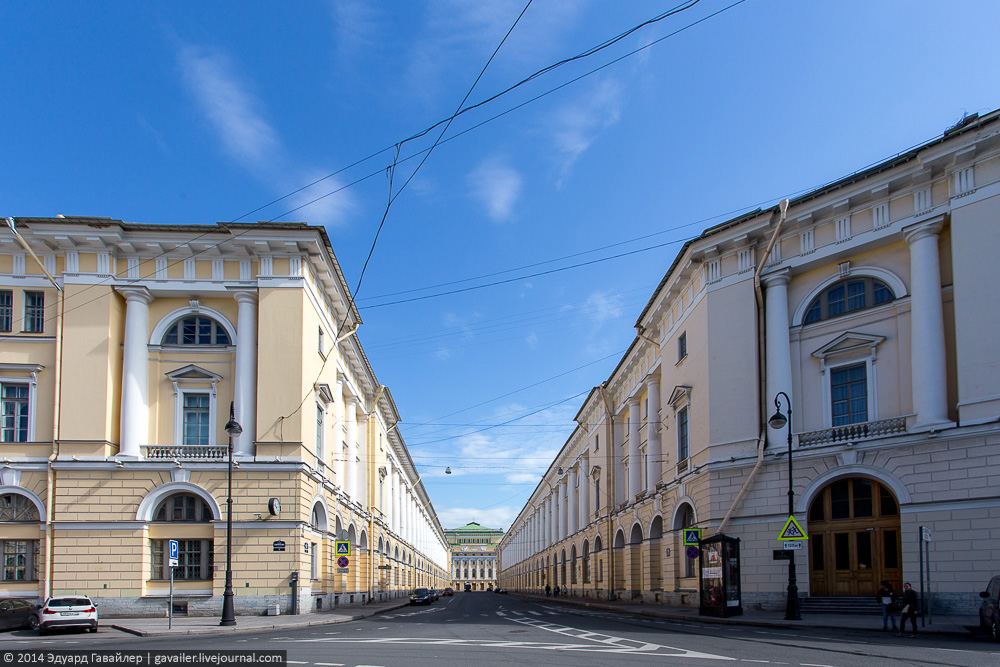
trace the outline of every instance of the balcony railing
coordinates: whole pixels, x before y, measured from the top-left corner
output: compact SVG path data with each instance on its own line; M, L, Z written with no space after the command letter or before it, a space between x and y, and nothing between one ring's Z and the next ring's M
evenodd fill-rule
M228 445L211 446L189 445L151 445L142 447L143 457L147 460L221 461L227 460L228 454Z
M800 434L799 441L799 446L810 446L843 442L854 442L879 438L906 432L906 417L894 417L892 418L829 428Z

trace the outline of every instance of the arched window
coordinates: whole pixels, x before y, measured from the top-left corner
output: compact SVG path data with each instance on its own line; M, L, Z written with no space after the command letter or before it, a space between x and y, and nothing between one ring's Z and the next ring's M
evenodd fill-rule
M38 569L42 565L39 556L40 540L16 539L2 539L0 543L0 552L3 560L2 581L38 581ZM20 494L12 493L0 496L0 522L40 522L40 515L38 509L30 499Z
M196 495L183 493L170 496L159 505L153 515L153 521L184 522L210 522L213 518L212 511L204 499Z
M803 319L803 325L836 317L892 301L896 297L891 289L882 281L871 277L856 277L838 282L823 290L810 304Z
M189 316L178 320L169 327L163 337L162 345L199 346L227 346L231 344L230 338L225 328L213 319L203 316Z
M194 580L207 580L212 579L214 551L214 541L209 539L184 539L183 529L178 529L178 567L174 568L175 579ZM211 509L206 501L198 495L187 493L178 493L167 497L158 505L152 516L154 522L201 523L211 522L214 517ZM155 580L170 579L169 559L169 539L150 539L151 565L150 578Z
M0 497L0 522L36 522L40 521L40 516L37 508L31 500L24 496L17 494L5 494Z

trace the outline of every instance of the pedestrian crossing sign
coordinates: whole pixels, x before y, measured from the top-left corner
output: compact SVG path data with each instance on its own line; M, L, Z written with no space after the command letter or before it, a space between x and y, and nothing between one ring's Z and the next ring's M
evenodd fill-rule
M350 541L336 541L336 556L350 556Z
M794 541L809 539L805 532L792 514L790 515L781 532L777 540Z
M701 530L700 528L683 528L684 546L699 546Z

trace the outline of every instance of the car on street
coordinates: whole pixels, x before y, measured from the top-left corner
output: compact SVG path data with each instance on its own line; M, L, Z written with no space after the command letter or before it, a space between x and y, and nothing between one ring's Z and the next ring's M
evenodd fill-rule
M10 598L6 599L0 599L0 629L4 630L28 627L36 610L35 605L23 599Z
M453 596L455 591L451 587L447 587L443 589L442 594L444 596Z
M466 583L464 586L465 593L466 592L471 592L472 588L471 584L470 583Z
M91 632L97 632L99 625L97 608L89 597L79 595L70 596L55 596L50 598L36 610L28 627L37 628L40 634L45 634L52 629L64 627L82 627L87 629Z
M410 605L425 604L430 604L433 600L429 589L425 588L415 588L410 595Z
M432 587L429 591L431 598L431 602L436 601L439 599L439 595L437 590L433 588Z
M979 612L981 629L988 631L994 640L1000 641L1000 576L994 576L990 581L985 591L981 592L979 596L983 598Z

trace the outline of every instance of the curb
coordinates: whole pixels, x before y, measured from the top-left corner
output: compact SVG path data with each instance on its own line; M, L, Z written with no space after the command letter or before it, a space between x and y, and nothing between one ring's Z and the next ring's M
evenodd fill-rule
M359 620L379 614L396 610L408 606L408 602L389 607L347 615L339 615L335 618L330 618L319 620L305 620L293 623L256 625L252 627L242 627L238 625L230 627L208 626L192 628L184 630L142 630L119 624L111 624L110 628L140 637L152 637L243 633L252 632L265 632L269 631L344 623Z

